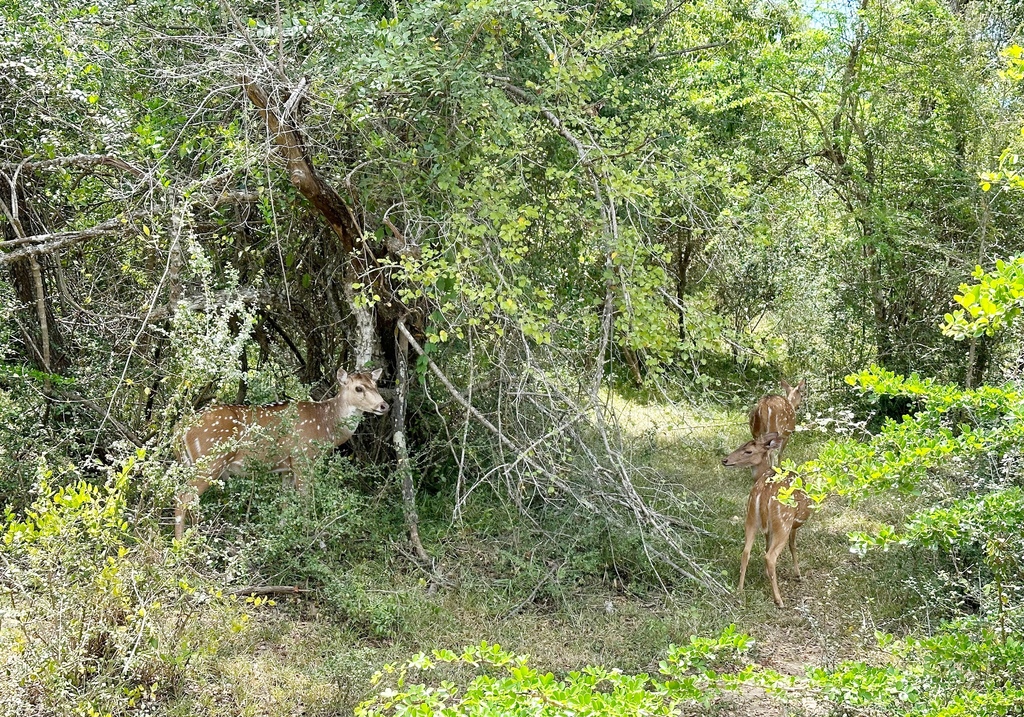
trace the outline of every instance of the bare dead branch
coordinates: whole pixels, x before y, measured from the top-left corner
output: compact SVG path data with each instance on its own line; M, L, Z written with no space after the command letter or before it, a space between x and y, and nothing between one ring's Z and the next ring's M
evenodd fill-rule
M0 242L0 250L12 244L22 245L31 243L32 246L5 253L0 253L0 265L10 263L34 256L48 254L73 244L91 239L120 233L124 230L130 218L142 217L142 213L136 213L126 217L116 217L101 223L89 229L76 231L27 236L8 242Z
M145 175L144 170L116 156L102 154L96 155L80 154L47 160L29 161L25 163L25 167L38 170L46 170L70 167L85 168L91 168L99 166L105 166L124 171L136 177L141 177ZM12 169L17 166L9 163L4 165L5 169Z

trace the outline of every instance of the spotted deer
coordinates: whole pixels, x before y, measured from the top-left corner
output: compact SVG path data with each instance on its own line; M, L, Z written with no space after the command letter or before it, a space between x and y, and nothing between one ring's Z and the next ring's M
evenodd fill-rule
M188 465L197 467L197 473L187 489L177 494L175 521L175 537L182 538L186 517L212 482L224 476L240 473L249 459L270 464L274 473L291 474L293 485L301 489L301 479L296 471L296 462L302 456L310 458L316 455L320 444L337 447L350 439L364 412L382 416L390 408L379 394L376 383L382 373L380 369L367 373L349 373L339 368L337 379L340 390L335 398L317 402L284 402L261 406L223 405L204 411L195 423L184 432L181 443L181 460Z
M782 451L796 427L796 412L803 400L803 396L806 391L806 380L801 380L795 388L791 386L783 379L781 385L784 391L784 396L772 394L762 397L751 411L749 415L749 423L752 435L756 439L770 432L777 433L781 440L777 453Z
M791 487L791 479L780 477L776 480L769 480L775 475L770 456L771 452L781 447L782 438L777 432L770 432L743 444L721 462L727 467L751 467L754 480L754 485L748 497L745 525L745 542L742 554L738 590L743 591L746 570L753 543L758 533L766 535L766 572L771 584L773 599L778 607L784 606L779 590L776 572L776 565L779 556L787 544L792 554L796 576L799 581L800 575L796 547L796 530L806 522L811 512L809 499L803 491L797 490L792 493L792 504L784 504L777 498L781 489Z

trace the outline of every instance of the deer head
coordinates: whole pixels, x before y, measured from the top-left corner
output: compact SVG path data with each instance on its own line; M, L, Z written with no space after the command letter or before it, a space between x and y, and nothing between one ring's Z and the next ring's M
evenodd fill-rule
M361 373L349 374L343 369L339 369L337 373L337 379L339 387L339 397L351 412L359 411L381 416L389 410L389 405L383 400L378 391L376 383L382 373L382 369L377 369L369 373Z
M794 410L798 409L803 399L806 389L806 380L802 379L794 389L787 381L783 380L780 381L782 387L786 398L792 406Z
M770 432L747 442L735 450L722 460L722 464L727 467L748 467L755 468L769 460L769 454L780 447L784 441L777 432Z

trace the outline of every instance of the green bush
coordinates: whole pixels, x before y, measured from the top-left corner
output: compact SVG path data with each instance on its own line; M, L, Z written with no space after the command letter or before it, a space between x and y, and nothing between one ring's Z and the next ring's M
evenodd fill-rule
M870 495L912 496L921 507L901 523L851 535L853 551L862 554L869 550L908 550L933 553L942 559L931 590L922 595L947 620L925 638L879 636L883 656L877 660L848 662L833 670L814 670L799 687L841 706L847 714L935 716L1020 714L1024 709L1024 644L1017 638L1024 623L1024 539L1019 528L1024 520L1024 493L1020 487L1024 397L1013 384L965 389L913 375L905 377L874 367L847 380L865 393L913 400L914 411L900 421L888 420L869 441L832 440L822 449L818 458L798 468L805 486L813 493L837 492L855 497Z
M141 450L99 486L79 478L73 466L63 468L63 486L55 485L54 472L44 463L40 463L36 497L22 514L8 507L0 535L0 557L4 564L3 599L5 606L0 632L0 692L5 714L118 715L133 713L145 704L178 696L201 670L205 660L217 651L221 641L244 629L250 618L245 603L220 593L189 568L180 546L172 550L148 541L151 525L137 531L137 516L127 507L130 479L146 456Z
M355 710L358 717L443 714L453 717L464 715L488 716L589 714L606 716L677 715L681 705L708 705L722 690L735 688L754 673L749 666L730 673L719 669L736 670L740 658L753 645L751 639L731 627L716 639L693 638L688 646L670 646L657 678L646 674L627 675L616 669L590 666L561 677L530 667L528 656L507 652L485 642L457 653L438 649L430 656L420 653L403 665L388 665L372 679L377 693ZM442 668L465 680L463 685L453 680L416 681L434 675Z
M810 671L805 687L815 695L843 707L845 714L902 715L909 717L991 717L1020 714L1024 707L1024 643L1012 636L1003 639L992 630L980 629L972 623L950 624L936 635L928 638L894 641L891 636L879 634L879 641L888 656L878 664L848 662L831 671L816 669Z
M257 470L234 478L226 484L222 495L228 512L219 519L238 518L235 536L227 538L222 557L226 563L233 560L238 567L227 566L232 580L243 580L250 584L280 584L301 586L327 615L343 619L360 632L377 637L402 631L402 599L397 593L378 591L379 579L360 573L360 568L380 553L378 546L390 536L401 534L401 513L373 507L367 496L354 487L367 479L368 466L357 467L347 458L334 455L318 460L309 473L304 490L280 489L280 479Z

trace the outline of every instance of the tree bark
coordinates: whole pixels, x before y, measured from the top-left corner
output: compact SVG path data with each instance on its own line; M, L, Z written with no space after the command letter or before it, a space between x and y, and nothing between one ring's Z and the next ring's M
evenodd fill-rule
M423 562L429 564L431 559L423 547L418 531L418 514L415 501L415 490L412 471L405 434L405 418L407 407L409 383L409 372L408 359L409 341L403 333L398 332L395 364L396 368L396 385L395 396L391 412L393 424L393 440L397 458L396 472L400 477L406 526L410 543L418 559Z
M337 191L321 177L309 159L301 130L295 124L291 115L306 90L304 78L279 107L272 107L270 95L250 77L242 77L241 81L248 97L266 123L271 139L278 147L285 160L290 181L300 193L328 223L341 245L345 269L343 273L344 290L355 325L355 334L352 343L356 370L363 368L373 356L377 342L372 309L360 305L355 299L354 282L361 282L365 274L364 260L370 255L363 246L361 230L350 208ZM311 357L307 354L307 370L311 364Z

